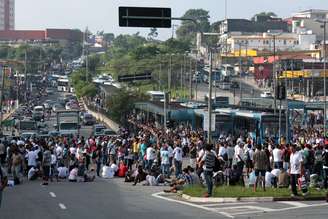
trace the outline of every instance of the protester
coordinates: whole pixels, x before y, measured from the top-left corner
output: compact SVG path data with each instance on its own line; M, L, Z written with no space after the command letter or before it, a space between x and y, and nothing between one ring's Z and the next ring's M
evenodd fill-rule
M212 151L212 145L210 144L206 144L205 147L205 153L202 159L204 174L207 187L207 194L205 194L205 197L210 197L212 196L213 184L213 169L215 165L215 159L217 159L215 154Z
M292 145L292 152L290 158L290 166L289 171L290 177L291 183L290 181L291 186L292 194L291 196L293 197L298 195L297 191L297 187L298 179L303 173L303 158L299 148L295 145Z

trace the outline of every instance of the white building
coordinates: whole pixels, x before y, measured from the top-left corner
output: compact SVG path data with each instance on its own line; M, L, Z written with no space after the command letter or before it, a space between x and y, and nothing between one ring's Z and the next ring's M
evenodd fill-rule
M276 51L283 51L304 50L308 50L312 49L317 37L313 34L303 34L287 33L283 33L274 36L269 33L264 33L248 35L240 33L232 33L227 40L227 44L231 52L237 52L240 50L246 50L269 51L273 51L274 45L274 38L275 42Z
M14 30L15 28L15 0L0 0L0 30Z
M294 14L292 18L290 18L292 26L292 32L295 33L302 34L309 33L314 34L317 36L317 40L322 41L323 39L323 31L322 24L317 21L318 20L328 20L328 10L324 10L310 9L312 10L308 10L300 12ZM327 30L326 34L328 34L328 27Z
M324 20L328 18L328 10L314 9L310 9L308 10L307 10L295 13L293 16L294 17L302 18L313 19L313 20L317 19Z

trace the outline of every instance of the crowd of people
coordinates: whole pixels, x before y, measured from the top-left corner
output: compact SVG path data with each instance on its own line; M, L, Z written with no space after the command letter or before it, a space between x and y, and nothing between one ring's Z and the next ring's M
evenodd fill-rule
M16 186L25 180L37 180L42 178L42 185L48 185L49 181L91 182L95 180L96 176L104 178L123 177L124 181L133 185L140 183L146 186L166 185L171 187L164 192L176 192L187 186L196 185L207 185L206 197L213 196L213 186L228 185L238 185L252 187L256 192L258 185L264 190L269 187L291 188L292 196L299 195L297 185L301 187L302 193L306 194L309 186L328 189L328 144L321 135L319 130L312 129L307 130L295 128L292 143L288 144L282 140L280 145L268 140L262 144L256 144L250 136L240 136L222 135L211 144L206 143L203 130L193 130L188 126L179 125L175 128L165 129L160 127L154 123L141 122L137 116L128 119L129 126L120 129L118 135L85 138L81 136L40 139L23 139L16 137L9 141L5 139L0 142L1 183L0 190L4 189L8 179L6 171Z

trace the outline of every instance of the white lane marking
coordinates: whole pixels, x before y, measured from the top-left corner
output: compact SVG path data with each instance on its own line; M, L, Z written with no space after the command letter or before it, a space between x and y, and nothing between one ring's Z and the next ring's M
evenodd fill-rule
M233 202L229 203L216 203L208 204L204 204L201 206L208 207L214 207L218 206L217 207L229 205L243 205L252 204L256 204L256 202Z
M304 203L293 201L279 201L281 202L277 202L279 203L291 205L297 207L308 207L309 205Z
M230 218L234 218L233 216L225 212L219 212L215 209L208 208L201 205L199 205L191 203L178 200L176 200L161 196L161 194L164 194L164 192L160 192L152 194L152 196L161 199L166 200L166 201L178 203L186 205L193 207L199 208L204 210L209 211L216 213L218 213L226 217Z
M53 192L49 192L50 196L54 198L56 197L55 193Z
M65 205L61 203L59 203L59 207L63 210L67 209Z

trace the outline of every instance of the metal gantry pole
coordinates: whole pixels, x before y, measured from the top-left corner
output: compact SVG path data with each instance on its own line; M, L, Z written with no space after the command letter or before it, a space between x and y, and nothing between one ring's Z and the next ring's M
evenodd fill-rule
M212 50L210 49L209 59L210 63L209 78L209 86L208 103L208 133L207 139L208 143L211 143L212 141L212 135L211 131L212 121L212 87L213 83L212 74L212 66L213 62L212 57Z

